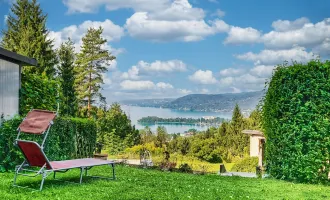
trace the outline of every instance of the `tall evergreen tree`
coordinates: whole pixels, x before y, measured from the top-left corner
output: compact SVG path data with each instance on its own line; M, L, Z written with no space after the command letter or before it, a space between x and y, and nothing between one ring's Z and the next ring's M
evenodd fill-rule
M61 108L62 115L63 114L69 116L75 116L75 115L77 111L77 103L74 84L75 80L74 67L75 56L73 43L69 38L64 44L63 42L57 52L58 56L59 63L58 70L58 75L61 85L62 92L63 96L63 102Z
M55 72L56 56L55 52L53 49L53 41L48 38L49 33L46 27L47 15L43 13L39 3L35 0L30 1L28 0L18 0L11 6L11 12L8 17L6 23L8 28L2 31L3 35L3 39L1 45L7 49L29 57L35 58L38 62L38 67L25 67L23 73L31 73L38 74L45 73L49 77L53 77Z
M106 65L108 65L111 60L115 59L108 50L104 49L104 45L108 42L102 36L103 29L100 27L97 29L93 28L89 28L86 35L82 39L83 43L81 48L81 52L78 54L76 71L77 75L76 82L76 88L79 100L83 103L87 104L88 112L88 116L90 116L92 105L96 98L101 96L100 90L103 83L103 79L102 74L108 71Z

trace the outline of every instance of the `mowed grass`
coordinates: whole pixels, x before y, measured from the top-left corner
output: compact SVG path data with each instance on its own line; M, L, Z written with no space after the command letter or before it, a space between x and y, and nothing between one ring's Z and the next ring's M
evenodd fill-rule
M124 166L116 166L117 180L105 180L85 178L82 185L63 182L55 180L50 175L46 181L42 192L34 191L27 189L12 187L13 173L6 173L0 174L0 200L15 199L26 199L30 200L35 199L82 199L86 200L113 199L201 199L205 200L210 199L330 199L330 187L319 185L297 184L277 180L267 179L257 179L234 177L223 177L216 175L199 175L168 172L164 172L156 170L142 169ZM19 177L18 183L25 186L31 186L38 189L40 179L36 178L31 178ZM59 174L58 178L77 182L79 178L79 170L73 170L65 174ZM111 176L111 168L107 167L96 167L91 170L91 174L96 175Z

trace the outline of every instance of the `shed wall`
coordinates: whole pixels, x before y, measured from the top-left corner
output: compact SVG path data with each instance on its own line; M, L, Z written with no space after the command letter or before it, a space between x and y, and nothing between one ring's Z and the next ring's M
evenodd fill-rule
M20 66L17 64L4 60L0 59L0 115L4 114L5 118L9 118L19 113L19 99L20 77Z

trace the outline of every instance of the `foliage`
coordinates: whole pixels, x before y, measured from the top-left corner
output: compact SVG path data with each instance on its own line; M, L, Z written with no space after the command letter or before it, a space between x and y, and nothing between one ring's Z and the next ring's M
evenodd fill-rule
M57 89L59 84L57 81L49 79L45 76L41 76L33 74L22 74L22 82L20 92L20 114L25 115L32 109L56 110L58 101L59 101L58 94L59 93Z
M94 121L85 119L73 118L57 118L52 126L47 140L45 146L45 153L50 160L63 160L68 159L92 157L95 148L96 140L96 125ZM15 118L4 122L0 128L0 152L3 152L0 155L0 170L12 170L18 164L23 161L22 153L13 144L16 138L17 132L17 128L23 119L17 117ZM42 136L37 135L21 134L21 139L31 140L36 141L40 144L42 140Z
M190 168L189 164L185 163L183 165L182 163L179 167L179 171L185 173L192 173L193 171L191 167Z
M169 139L169 134L168 136L167 131L165 127L164 126L160 126L157 128L156 137L156 146L158 147L162 147L167 144L167 143Z
M48 38L49 32L46 27L47 15L43 13L39 3L35 0L30 1L28 0L18 0L11 6L11 12L8 16L6 21L7 29L3 31L2 46L7 49L29 57L34 58L39 62L37 67L23 67L23 73L31 73L40 75L44 72L50 79L55 73L56 56L53 47L53 41Z
M86 104L88 109L88 117L90 117L90 113L92 105L96 98L101 96L100 90L103 83L103 78L102 74L108 71L106 65L110 65L110 61L116 58L110 54L110 52L103 47L108 41L102 37L103 28L99 27L99 29L89 28L86 34L82 39L83 45L82 43L81 52L78 54L76 64L77 64L76 69L77 76L76 79L76 89L78 96L78 100L82 103Z
M135 129L135 126L132 126L130 120L127 116L122 110L119 104L115 103L111 105L110 110L100 111L97 119L98 135L98 142L104 144L106 148L110 150L110 154L117 154L120 152L124 151L125 148L131 147L140 143L139 138L140 139L138 130Z
M289 66L287 62L277 67L270 81L267 86L268 90L264 100L262 115L263 119L263 126L267 140L265 153L267 169L268 173L274 177L294 181L315 183L320 182L328 182L328 177L330 166L329 160L330 144L330 123L329 119L330 113L330 81L330 61L322 62L318 60L313 60L306 64L294 63Z
M258 165L258 157L247 157L235 163L231 170L231 171L236 172L256 172L256 168Z
M57 51L59 63L58 70L58 77L61 87L63 98L63 100L60 107L60 111L62 115L69 116L75 116L77 111L77 106L78 108L77 102L74 85L75 79L74 66L75 56L73 43L70 39L64 43L62 43L60 47Z

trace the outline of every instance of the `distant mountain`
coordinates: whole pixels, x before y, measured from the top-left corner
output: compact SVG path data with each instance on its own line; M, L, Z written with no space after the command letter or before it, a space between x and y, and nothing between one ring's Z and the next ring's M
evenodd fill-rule
M121 102L122 104L134 106L149 107L160 107L173 109L180 110L203 111L219 112L220 111L232 111L236 103L239 104L240 108L244 111L250 111L256 108L256 106L264 94L261 90L256 92L233 93L219 94L193 94L185 96L180 98L174 99L166 98L168 99L150 99L130 100L126 100Z
M261 99L263 95L262 91L257 92L234 93L220 94L194 94L185 96L177 99L169 103L166 107L173 109L182 110L207 111L232 111L237 102L242 110L253 110Z
M167 104L175 100L174 98L165 98L163 99L142 99L128 100L124 100L119 103L121 103L127 105L133 106L148 107L162 107Z

